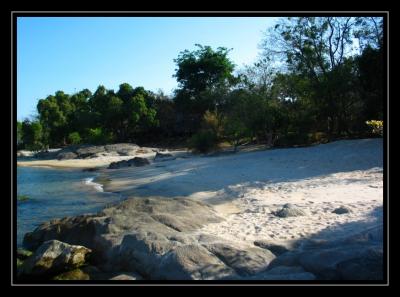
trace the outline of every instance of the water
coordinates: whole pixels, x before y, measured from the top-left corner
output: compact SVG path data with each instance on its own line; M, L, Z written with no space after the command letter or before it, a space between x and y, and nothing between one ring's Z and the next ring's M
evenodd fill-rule
M82 170L76 170L24 167L17 167L17 195L26 195L30 198L26 201L17 201L17 245L21 246L25 233L33 230L41 223L52 219L89 213L95 213L102 209L105 205L122 200L119 194L103 192L102 186L93 182L96 174L92 172L82 172Z

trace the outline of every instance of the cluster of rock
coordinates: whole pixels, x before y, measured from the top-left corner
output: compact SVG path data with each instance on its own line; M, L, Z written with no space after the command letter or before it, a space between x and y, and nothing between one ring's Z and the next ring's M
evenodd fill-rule
M131 166L138 167L148 165L150 164L150 161L146 158L136 157L132 159L113 162L108 166L108 169L117 169L127 167L133 167ZM171 154L167 153L163 153L157 152L153 160L156 162L162 161L175 160L176 158Z
M114 144L93 146L93 145L74 146L70 146L66 148L61 150L57 155L57 159L61 160L68 159L78 159L92 158L104 156L126 156L135 155L139 149L144 153L152 151L150 150L145 150L137 145L129 143L122 143L118 144Z
M253 243L241 244L199 232L203 226L223 220L210 205L189 199L155 198L131 198L108 208L95 215L85 215L54 220L41 225L35 230L24 237L24 247L36 251L33 257L40 255L57 240L68 244L86 247L90 258L91 267L77 274L91 279L102 277L110 280L110 273L119 279L139 279L137 278L164 280L271 280L354 279L381 279L383 271L382 240L382 230L369 230L362 234L337 242L313 242L307 245L303 243L301 249L295 244L290 246L260 240Z

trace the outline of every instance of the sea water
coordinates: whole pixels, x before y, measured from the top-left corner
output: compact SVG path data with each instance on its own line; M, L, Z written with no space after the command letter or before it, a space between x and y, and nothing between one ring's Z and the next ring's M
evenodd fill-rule
M80 169L59 169L45 168L23 167L17 167L17 195L26 195L29 199L25 201L17 201L16 206L17 226L17 245L21 246L25 234L33 230L42 223L52 219L98 212L107 205L120 201L121 197L119 194L104 192L102 185L95 182L96 173L90 172L84 172Z

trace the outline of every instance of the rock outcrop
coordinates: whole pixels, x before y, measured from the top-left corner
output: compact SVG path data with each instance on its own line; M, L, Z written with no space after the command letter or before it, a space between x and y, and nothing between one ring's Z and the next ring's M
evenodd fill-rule
M313 273L318 279L327 280L383 280L383 242L382 240L383 230L382 226L378 226L347 238L330 241L312 241L304 244L302 248L287 252L278 257L271 262L268 269L280 266L301 266L305 271Z
M33 255L26 259L21 268L21 274L30 275L45 275L65 271L65 270L77 268L83 265L88 254L90 254L91 250L83 246L72 245L56 240L49 240L40 245Z
M127 160L124 160L116 162L112 162L108 167L108 169L117 169L121 168L134 166L137 167L148 165L150 164L149 160L148 159L139 157L135 157L135 158Z
M49 240L59 240L72 245L84 246L92 250L90 264L98 267L100 272L93 268L86 270L82 268L83 272L90 275L90 279L111 279L119 274L130 275L139 275L145 279L172 280L214 280L218 279L231 280L347 280L360 279L375 280L382 279L383 272L382 229L371 229L344 239L329 241L310 240L299 244L282 244L259 240L254 244L238 243L204 233L200 229L208 224L219 222L223 220L211 206L191 199L151 197L152 198L130 198L116 205L107 208L95 215L86 215L61 219L42 224L35 230L24 237L24 245L31 250L39 248L34 254L43 254L43 246L49 245ZM128 276L121 276L116 279L132 279ZM80 277L87 277L80 273Z
M93 251L91 258L93 264L99 267L103 271L113 272L120 271L138 273L147 279L229 279L256 274L266 269L275 256L268 250L251 245L247 246L239 246L234 242L230 242L217 237L207 236L196 232L205 225L223 220L209 205L189 199L179 198L131 198L117 205L105 209L96 215L87 215L56 220L43 224L31 233L26 234L24 241L25 246L35 249L47 240L56 239L70 244L86 246Z

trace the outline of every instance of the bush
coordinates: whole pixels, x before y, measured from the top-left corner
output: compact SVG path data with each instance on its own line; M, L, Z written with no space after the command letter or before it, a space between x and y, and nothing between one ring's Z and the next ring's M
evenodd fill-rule
M383 121L375 120L369 120L371 121L366 121L366 124L372 129L372 133L378 135L383 136Z
M291 132L288 132L287 134L279 136L275 143L276 146L286 146L303 145L307 145L311 143L311 142L310 138L308 134Z
M326 143L330 140L329 139L327 134L323 132L314 132L316 133L311 133L308 135L310 143Z
M217 135L213 131L209 130L201 131L200 131L192 136L189 140L188 146L193 150L196 152L205 153L209 152L217 147L218 139Z
M114 138L111 132L106 132L104 131L100 128L95 128L91 129L88 129L87 136L87 142L91 144L105 144L113 142Z
M70 144L80 144L81 142L81 138L78 132L73 132L68 135L68 140Z

